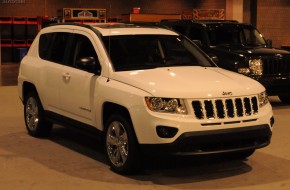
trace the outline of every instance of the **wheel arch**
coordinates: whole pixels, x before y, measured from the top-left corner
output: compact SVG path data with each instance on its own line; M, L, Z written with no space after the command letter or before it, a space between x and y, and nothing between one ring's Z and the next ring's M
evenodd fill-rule
M29 82L25 82L23 83L22 92L22 99L24 102L25 98L29 92L33 91L37 93L38 96L38 94L37 90L35 86L35 85Z
M131 125L132 129L134 133L134 135L137 141L138 143L138 141L133 124L129 110L125 107L121 105L115 103L109 102L105 102L103 105L102 118L102 123L104 132L105 130L106 124L110 116L111 115L115 114L119 114L123 116Z

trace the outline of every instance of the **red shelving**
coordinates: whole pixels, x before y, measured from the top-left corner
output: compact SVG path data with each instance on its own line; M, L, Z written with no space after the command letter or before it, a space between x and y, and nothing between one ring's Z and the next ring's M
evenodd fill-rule
M10 39L1 39L1 47L12 47L12 40Z
M30 25L28 24L33 24L37 25L38 23L38 18L36 17L27 17L27 24Z
M0 24L12 24L12 17L0 17Z
M25 40L13 40L13 47L27 47L27 41Z
M26 24L27 22L27 17L12 17L13 19L13 24Z
M0 44L1 48L2 62L19 62L26 53L28 49L31 45L34 39L41 28L41 23L38 17L26 17L0 17L0 40L1 38Z

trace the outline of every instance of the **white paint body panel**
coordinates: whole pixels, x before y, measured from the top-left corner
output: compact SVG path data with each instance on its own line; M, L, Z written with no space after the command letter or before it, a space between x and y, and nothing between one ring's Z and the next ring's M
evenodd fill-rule
M195 66L167 67L143 70L116 72L112 69L109 58L98 37L92 30L76 26L71 26L70 31L88 36L91 40L99 57L99 61L102 67L102 72L100 76L96 76L88 72L56 64L40 59L38 55L38 42L40 34L56 30L63 31L69 31L63 26L57 26L44 29L36 38L27 55L22 61L19 72L19 93L22 100L22 86L23 82L28 82L34 84L39 94L44 109L73 119L95 127L102 131L103 129L102 112L104 102L111 102L125 107L129 112L139 144L152 144L169 143L174 142L182 133L188 132L234 128L255 125L268 124L270 128L270 119L273 115L270 103L259 109L259 113L246 119L257 119L253 122L213 126L202 126L201 124L207 122L220 122L220 119L212 120L199 120L194 117L193 110L191 104L192 100L199 99L227 98L221 94L224 92L231 92L231 97L242 97L252 95L257 95L265 90L264 87L257 82L247 77L220 68ZM145 101L146 96L173 98L179 98L184 99L187 108L188 114L184 115L160 113L150 111L147 107ZM102 29L98 29L103 35L150 34L178 35L171 31L163 29L150 29L138 28L136 29L120 29L116 30ZM156 125L168 126L178 128L178 133L172 138L159 138L156 132ZM70 78L67 80L63 77L64 73L69 74ZM233 121L237 119L229 118L222 121Z

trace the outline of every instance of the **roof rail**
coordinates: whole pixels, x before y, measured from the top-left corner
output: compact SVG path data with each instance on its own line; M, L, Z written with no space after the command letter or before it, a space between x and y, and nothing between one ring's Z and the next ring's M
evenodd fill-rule
M194 20L192 21L199 22L225 22L236 23L240 23L236 20L214 20L208 19L210 20Z
M59 26L66 25L75 26L79 26L87 28L89 28L90 30L91 26L90 25L78 23L70 22L67 22L63 23L53 23L48 26Z
M86 24L83 24L71 22L67 22L63 23L53 23L48 26L48 27L53 26L78 26L86 28L91 30L95 32L99 37L102 36L100 32L90 25Z
M170 19L165 19L160 21L161 23L164 22L162 23L167 22L186 22L201 23L215 23L213 22L217 23L215 22L222 23L240 23L236 20L186 20Z

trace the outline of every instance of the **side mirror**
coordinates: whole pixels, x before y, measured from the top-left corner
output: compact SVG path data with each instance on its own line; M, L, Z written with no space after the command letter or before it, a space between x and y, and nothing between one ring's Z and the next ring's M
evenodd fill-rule
M268 39L267 38L266 43L268 47L272 47L272 40L271 39Z
M95 62L97 62L94 57L84 57L77 60L76 64L77 68L90 72L94 73L98 75L100 74L101 70L98 66L99 64Z

